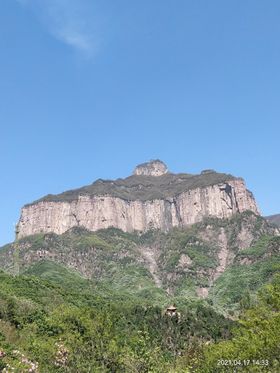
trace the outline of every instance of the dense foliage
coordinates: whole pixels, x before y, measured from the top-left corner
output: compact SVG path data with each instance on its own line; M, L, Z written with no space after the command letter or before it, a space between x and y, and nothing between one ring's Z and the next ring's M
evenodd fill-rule
M137 304L133 299L121 299L105 291L103 296L94 292L94 285L61 267L50 268L50 263L36 269L38 275L45 276L47 270L55 274L51 281L28 275L15 277L2 273L0 275L1 286L0 295L0 336L1 354L0 361L3 368L8 365L16 367L18 372L28 372L33 363L34 372L153 372L173 371L178 363L178 359L187 352L190 359L196 349L207 341L217 341L229 337L233 322L226 319L201 303L194 304L188 308L182 308L172 317L166 314L164 308L147 303L145 306Z
M210 346L206 348L197 369L206 373L219 372L227 372L236 370L246 372L270 372L276 373L280 371L280 276L277 276L272 283L263 288L259 293L258 303L246 310L242 316L232 338L228 341L221 342Z
M0 249L0 266L7 272L0 272L0 371L24 373L72 372L161 373L263 372L276 373L280 371L279 358L280 337L279 333L280 281L277 275L280 271L280 238L264 219L248 212L229 219L208 218L201 222L185 229L174 229L167 233L155 230L144 233L126 233L114 228L93 232L77 227L61 235L43 234L27 237ZM174 303L178 309L171 316L166 309ZM221 253L226 255L227 264L221 271ZM205 299L198 297L200 289L210 291Z
M0 366L3 372L152 372L186 372L208 373L237 371L252 372L279 372L280 368L280 277L276 278L259 292L258 301L244 310L238 322L225 319L211 308L199 303L189 308L179 307L179 312L172 317L166 314L165 309L151 304L139 305L134 300L117 298L95 294L91 284L62 267L55 267L54 272L61 273L60 279L56 276L52 281L33 276L23 276L13 277L4 273L0 274L1 287L0 294ZM41 268L41 275L50 268L48 263L45 268Z

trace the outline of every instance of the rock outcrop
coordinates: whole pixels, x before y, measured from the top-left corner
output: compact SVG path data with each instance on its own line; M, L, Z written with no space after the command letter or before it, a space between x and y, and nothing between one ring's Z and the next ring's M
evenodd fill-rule
M32 234L53 232L61 234L75 226L81 226L93 231L114 226L126 232L136 231L145 231L152 228L167 231L173 227L184 227L200 221L205 217L209 216L221 218L228 218L237 213L241 213L247 210L260 214L252 193L247 190L243 179L234 177L230 175L217 173L211 170L198 175L180 174L172 174L167 172L167 167L159 160L137 166L133 175L127 178L114 181L99 180L89 186L57 195L50 195L23 207L20 220L17 226L17 237L21 238Z
M152 160L152 161L138 165L135 169L134 171L134 175L154 176L160 176L165 174L169 171L168 170L166 166L162 161L158 160Z

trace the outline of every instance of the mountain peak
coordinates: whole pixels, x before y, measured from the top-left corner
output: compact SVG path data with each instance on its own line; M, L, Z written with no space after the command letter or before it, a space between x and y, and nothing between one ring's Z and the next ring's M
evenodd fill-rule
M151 160L148 162L140 164L136 167L134 171L134 175L154 176L160 176L166 174L168 171L167 167L165 163L158 159L156 160Z

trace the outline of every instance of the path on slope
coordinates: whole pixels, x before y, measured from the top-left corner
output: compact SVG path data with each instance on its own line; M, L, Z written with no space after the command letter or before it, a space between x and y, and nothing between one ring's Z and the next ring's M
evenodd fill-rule
M220 251L218 252L218 256L219 264L216 269L213 278L213 283L225 270L227 265L227 261L229 253L227 237L224 228L221 228L221 233L219 234L218 241L220 244Z
M149 247L141 247L140 250L141 254L144 259L147 266L152 276L157 287L161 288L162 284L161 280L159 276L159 271L156 259L157 253L156 254L156 249Z

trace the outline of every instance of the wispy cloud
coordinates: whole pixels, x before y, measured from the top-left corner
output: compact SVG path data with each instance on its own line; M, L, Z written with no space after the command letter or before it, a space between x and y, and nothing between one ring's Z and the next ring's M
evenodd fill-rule
M23 6L28 7L38 15L48 31L51 34L58 40L71 47L89 56L93 56L97 51L99 42L97 33L93 27L95 22L91 19L92 13L92 0L16 0Z

